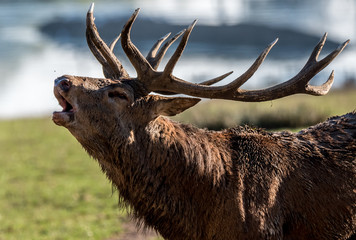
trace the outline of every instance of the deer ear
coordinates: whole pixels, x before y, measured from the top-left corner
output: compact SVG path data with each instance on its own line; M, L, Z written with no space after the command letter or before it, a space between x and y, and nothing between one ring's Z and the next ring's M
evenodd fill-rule
M201 99L197 98L193 98L177 97L173 98L154 95L155 96L151 96L151 100L153 100L153 107L151 112L154 118L160 115L169 116L173 116L180 113L193 106L197 104Z

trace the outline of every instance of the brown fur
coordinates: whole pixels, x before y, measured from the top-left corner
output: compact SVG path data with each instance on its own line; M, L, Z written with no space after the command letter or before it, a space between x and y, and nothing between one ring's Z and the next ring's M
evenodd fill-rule
M248 127L238 127L221 131L210 131L178 123L160 115L174 115L197 103L197 99L177 98L169 98L158 96L138 96L135 87L123 81L102 80L101 85L95 79L67 76L59 79L70 82L70 89L64 89L57 80L55 91L57 98L62 97L74 107L74 114L55 113L53 119L59 125L65 126L78 140L89 154L98 161L102 169L118 190L123 201L132 208L133 215L147 226L155 229L166 239L351 239L356 230L355 204L356 198L355 190L356 138L356 112L350 113L340 117L335 117L295 134L287 132L271 133ZM111 91L123 93L127 99L107 96Z

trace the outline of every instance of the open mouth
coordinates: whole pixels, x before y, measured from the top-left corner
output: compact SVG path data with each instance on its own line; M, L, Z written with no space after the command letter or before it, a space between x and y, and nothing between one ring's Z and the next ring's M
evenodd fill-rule
M70 122L74 119L74 115L75 109L71 103L63 96L57 88L54 88L54 94L58 101L60 106L63 108L62 111L57 111L53 112L52 120L58 125L65 125L65 124Z
M74 111L73 107L64 97L60 95L58 99L60 105L63 109L62 112L72 112Z

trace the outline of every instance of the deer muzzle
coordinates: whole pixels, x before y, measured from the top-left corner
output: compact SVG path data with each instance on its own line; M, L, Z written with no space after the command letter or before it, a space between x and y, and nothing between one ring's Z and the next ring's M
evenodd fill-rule
M65 77L60 77L55 80L54 87L54 94L58 101L60 106L63 108L62 111L57 111L53 112L52 120L58 125L62 126L66 126L66 125L74 120L74 115L75 109L71 103L68 97L68 93L72 85L72 83Z

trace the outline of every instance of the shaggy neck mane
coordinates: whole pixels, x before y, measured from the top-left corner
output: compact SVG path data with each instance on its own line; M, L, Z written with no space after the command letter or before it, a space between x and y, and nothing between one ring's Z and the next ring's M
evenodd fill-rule
M132 207L134 215L140 219L145 221L147 226L166 224L168 230L173 223L176 227L183 224L174 216L180 216L182 212L190 216L190 222L180 226L182 230L198 223L201 219L197 218L196 211L205 212L206 206L210 204L216 204L210 200L218 198L211 195L211 199L202 199L206 192L218 195L220 191L226 187L228 173L232 169L226 169L227 162L232 160L230 154L225 147L229 144L221 132L208 131L175 122L163 117L159 117L144 128L132 130L122 138L108 139L101 141L104 145L99 144L93 145L93 141L82 144L89 154L98 160L103 170L118 189L123 202ZM114 136L119 136L122 131L118 131ZM203 200L205 205L198 204ZM177 178L180 184L177 185ZM204 214L212 214L208 212Z

